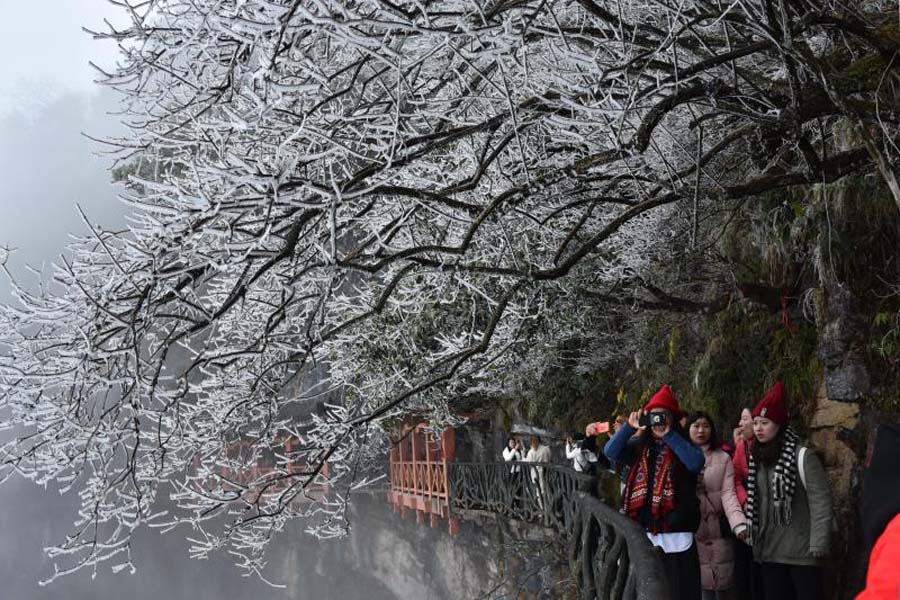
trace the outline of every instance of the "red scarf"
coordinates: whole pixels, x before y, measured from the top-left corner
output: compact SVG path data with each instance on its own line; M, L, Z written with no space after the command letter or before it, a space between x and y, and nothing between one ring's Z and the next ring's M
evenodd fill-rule
M634 464L627 479L623 498L625 514L634 521L641 523L641 510L645 507L649 495L651 504L651 517L650 532L655 534L664 533L670 530L664 518L676 508L673 472L675 457L674 453L665 443L657 454L652 487L652 494L648 494L648 485L650 444L644 444L638 459Z

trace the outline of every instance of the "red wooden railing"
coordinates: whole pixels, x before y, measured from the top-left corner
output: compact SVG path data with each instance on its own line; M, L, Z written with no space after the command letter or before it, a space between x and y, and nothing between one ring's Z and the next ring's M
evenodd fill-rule
M453 429L446 429L439 436L428 430L424 423L408 420L396 431L390 455L390 479L391 487L387 499L404 518L410 509L416 511L417 521L422 522L428 516L432 527L436 527L439 518L447 518L451 533L455 533L458 527L457 520L450 515L448 475L447 464L455 460L455 435Z
M271 442L273 452L289 457L286 463L275 459L273 455L263 456L251 463L252 454L241 459L241 454L252 452L253 440L237 440L228 445L221 462L213 458L208 459L214 464L207 469L213 473L195 484L208 490L219 487L225 490L241 494L241 501L252 503L264 498L279 501L279 496L286 492L290 494L291 503L303 503L313 500L323 500L330 492L331 464L324 464L312 483L302 490L297 487L311 467L304 458L293 457L295 448L302 442L299 438L283 434ZM200 471L202 459L198 454L193 461L194 471Z

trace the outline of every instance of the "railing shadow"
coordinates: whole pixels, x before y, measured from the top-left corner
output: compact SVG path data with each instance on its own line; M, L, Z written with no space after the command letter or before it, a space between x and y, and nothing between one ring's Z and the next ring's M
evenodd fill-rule
M619 512L603 503L597 496L598 479L559 465L528 463L454 463L449 465L448 478L451 510L476 510L487 511L512 519L538 524L558 530L566 539L570 567L581 598L588 600L669 600L661 559L641 528Z

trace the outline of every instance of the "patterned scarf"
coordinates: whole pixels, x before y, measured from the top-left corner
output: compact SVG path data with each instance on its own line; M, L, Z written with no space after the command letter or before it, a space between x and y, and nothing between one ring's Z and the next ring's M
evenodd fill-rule
M654 441L649 444L643 445L639 458L631 469L627 480L623 497L625 514L634 521L641 522L641 512L650 497L651 529L654 534L668 532L668 527L664 518L675 509L675 489L673 477L673 468L675 460L674 452L662 442ZM651 443L659 444L655 465L653 481L649 482ZM648 488L652 483L652 490Z
M775 464L770 492L774 509L774 520L776 525L781 526L789 525L792 519L791 506L798 476L796 456L796 451L800 438L792 428L788 427L785 431L782 448ZM752 451L748 456L749 466L749 471L746 482L747 498L745 513L747 520L752 524L748 541L751 545L759 533L759 516L756 504L757 465Z

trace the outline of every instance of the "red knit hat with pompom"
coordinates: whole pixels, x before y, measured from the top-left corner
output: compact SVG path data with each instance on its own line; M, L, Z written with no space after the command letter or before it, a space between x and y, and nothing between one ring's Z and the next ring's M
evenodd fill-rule
M774 384L763 398L757 405L752 412L752 416L766 418L782 426L788 423L789 417L786 405L786 392L784 384L781 380Z
M650 400L644 407L643 410L646 414L655 408L662 408L674 414L680 420L684 415L670 386L667 384L662 387Z

